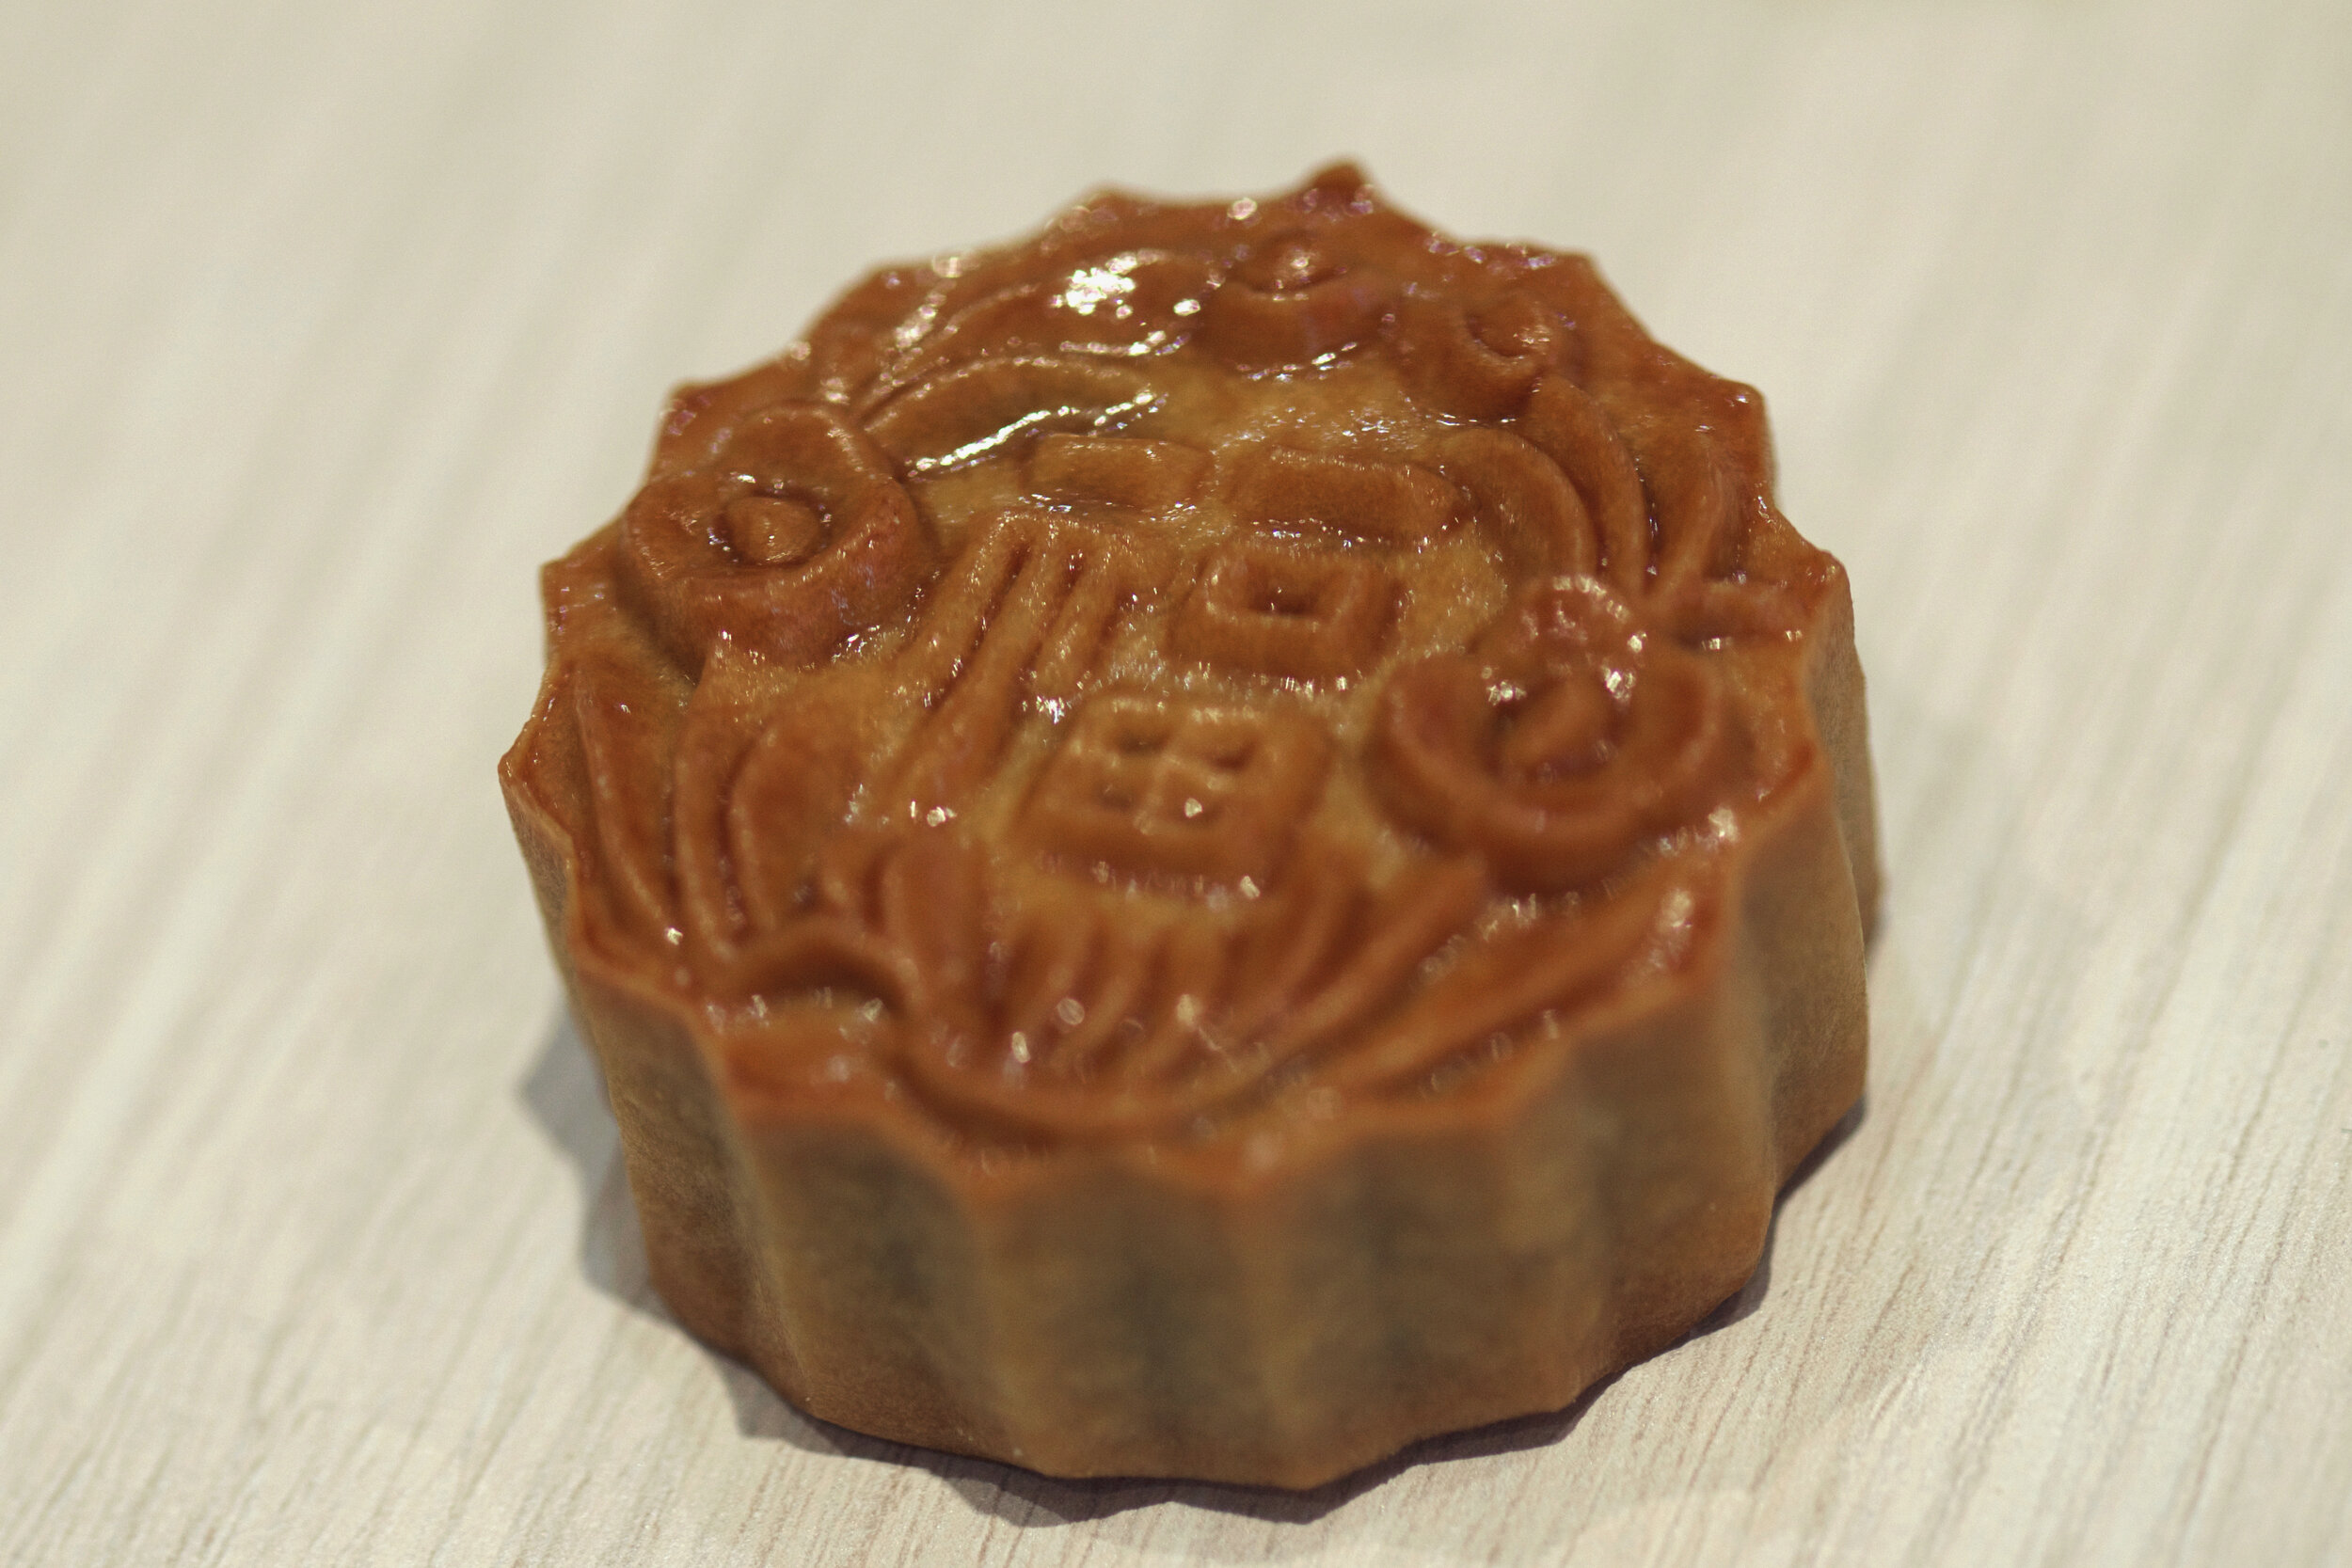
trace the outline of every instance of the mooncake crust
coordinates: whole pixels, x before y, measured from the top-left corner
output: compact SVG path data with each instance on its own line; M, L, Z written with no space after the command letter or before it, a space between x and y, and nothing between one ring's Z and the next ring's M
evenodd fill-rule
M683 1324L815 1415L866 1433L1067 1475L1150 1475L1310 1487L1434 1433L1565 1405L1603 1374L1668 1345L1743 1283L1760 1257L1776 1189L1860 1096L1867 1050L1862 950L1878 884L1863 695L1845 574L1775 511L1761 400L1655 345L1578 256L1450 241L1389 207L1345 165L1278 198L1182 206L1101 194L1024 243L875 273L774 361L674 398L644 485L618 520L546 570L549 669L501 779L554 948L611 1095L655 1285Z

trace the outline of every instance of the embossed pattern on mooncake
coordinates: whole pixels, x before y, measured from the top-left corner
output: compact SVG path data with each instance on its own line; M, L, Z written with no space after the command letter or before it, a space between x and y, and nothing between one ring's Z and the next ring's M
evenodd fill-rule
M616 522L548 569L548 684L501 775L559 952L612 1088L657 1283L683 1321L816 1414L867 1431L1073 1474L1140 1472L1310 1485L1430 1433L1565 1403L1599 1375L1673 1339L1754 1267L1777 1185L1860 1093L1863 934L1877 895L1868 768L1844 574L1774 510L1760 400L1653 344L1578 256L1448 240L1388 207L1345 166L1279 198L1188 206L1098 195L1025 243L876 273L775 361L675 399L645 484Z

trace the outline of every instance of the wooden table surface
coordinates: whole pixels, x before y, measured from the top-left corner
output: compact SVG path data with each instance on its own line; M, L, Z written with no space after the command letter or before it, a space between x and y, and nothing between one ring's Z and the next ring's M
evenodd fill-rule
M1638 5L1185 4L1134 23L1111 6L370 0L6 0L0 15L0 1550L8 1563L2311 1563L2352 1561L2352 11L2340 0L1677 0ZM1343 150L1441 225L1589 249L1660 338L1770 395L1789 515L1853 571L1891 889L1870 971L1875 1055L1866 1114L1782 1206L1765 1275L1707 1331L1562 1414L1438 1442L1317 1494L1054 1481L818 1427L680 1333L649 1292L611 1123L563 1006L491 775L537 676L533 566L611 515L630 488L664 387L769 353L867 262L1014 233L1099 180L1185 194L1272 189Z

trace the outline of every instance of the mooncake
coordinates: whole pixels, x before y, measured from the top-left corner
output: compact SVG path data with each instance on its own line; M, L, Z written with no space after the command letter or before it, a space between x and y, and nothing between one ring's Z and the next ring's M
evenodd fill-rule
M602 1068L656 1287L681 1323L815 1417L868 1433L1072 1476L1115 1474L1312 1486L1433 1433L1565 1405L1603 1375L1671 1344L1750 1277L1782 1182L1858 1099L1865 1074L1864 935L1877 897L1871 780L1846 575L1776 511L1761 400L1653 343L1580 255L1450 239L1395 210L1344 165L1271 198L1183 204L1097 194L1021 242L881 270L849 291L776 359L673 398L642 487L614 521L546 569L547 676L501 780L574 1007Z

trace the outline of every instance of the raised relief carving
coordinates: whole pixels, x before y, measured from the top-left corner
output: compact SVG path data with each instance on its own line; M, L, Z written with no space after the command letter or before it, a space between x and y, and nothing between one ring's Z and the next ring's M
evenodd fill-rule
M1692 821L1736 786L1734 738L1725 695L1705 660L1655 636L1618 595L1595 578L1573 576L1533 584L1516 596L1503 619L1467 654L1439 654L1399 671L1384 692L1377 720L1375 779L1392 809L1438 845L1482 853L1498 882L1531 892L1563 892L1590 884L1622 866L1645 840Z
M1544 373L1559 365L1569 346L1569 331L1555 312L1522 294L1507 294L1474 313L1464 302L1432 291L1412 290L1398 299L1391 320L1391 338L1405 382L1418 398L1450 415L1470 420L1498 420L1519 413Z
M1462 494L1437 473L1414 464L1306 452L1280 446L1254 450L1239 460L1230 500L1237 517L1290 531L1324 531L1344 538L1407 546L1426 542L1457 521L1465 510Z
M1719 440L1706 423L1638 416L1622 423L1565 371L1574 347L1571 324L1526 293L1504 293L1474 314L1460 302L1416 292L1401 301L1391 318L1391 341L1407 388L1428 406L1469 420L1510 420L1508 430L1476 423L1443 436L1434 455L1441 473L1467 493L1516 577L1551 573L1598 574L1643 606L1658 628L1687 642L1792 636L1804 619L1803 605L1775 581L1744 571L1743 546L1755 520L1742 515L1755 492L1729 470ZM1754 398L1739 388L1730 401Z
M1031 705L1058 718L1090 677L1117 623L1152 596L1173 565L1173 554L1155 541L1120 538L1104 531L1043 515L1009 512L980 528L950 580L939 592L920 634L895 672L894 689L923 704L924 717L887 768L874 804L887 816L913 819L936 811L957 813L992 775L1014 727Z
M1583 500L1558 464L1531 442L1507 431L1475 426L1448 432L1436 442L1439 471L1470 498L1475 517L1501 553L1507 573L1518 580L1564 574L1590 574L1597 568L1600 543Z
M1046 767L1022 819L1025 832L1043 852L1103 863L1130 874L1265 885L1280 866L1288 844L1322 784L1329 746L1314 719L1257 709L1203 705L1155 695L1110 692L1089 703Z
M1249 372L1305 366L1362 342L1377 331L1397 287L1393 279L1371 268L1349 268L1311 233L1292 232L1269 237L1250 246L1202 309L1201 336L1209 349L1233 366Z
M897 651L805 677L779 703L702 702L678 750L679 843L688 953L713 989L736 997L834 982L849 974L882 996L905 992L907 955L862 916L854 884L868 862L910 830L952 822L988 784L1024 717L1067 708L1088 686L1117 625L1147 602L1172 564L1167 553L1065 519L1013 511L982 522L931 592L921 622Z
M1390 628L1396 593L1393 575L1384 564L1364 555L1243 538L1218 546L1205 559L1198 585L1175 617L1170 646L1176 655L1236 671L1318 682L1359 673L1373 665Z
M1358 853L1312 835L1297 850L1300 863L1276 892L1228 923L1188 909L1138 914L1113 905L1066 899L1025 906L990 936L981 922L986 859L946 840L923 852L956 868L929 873L925 885L953 890L954 909L936 899L920 968L955 980L934 989L919 1026L907 1032L903 1064L920 1093L958 1116L1004 1133L1080 1143L1179 1133L1275 1094L1304 1095L1346 1071L1348 1041L1412 986L1414 972L1472 919L1489 893L1476 866L1457 860L1428 863L1375 890Z
M1047 499L1081 503L1102 503L1148 512L1167 509L1191 500L1200 489L1212 465L1207 451L1170 441L1053 434L1038 442L1029 458L1029 493Z
M872 386L859 393L858 407L868 410L937 369L979 359L1047 356L1133 357L1162 353L1178 346L1192 333L1204 299L1218 276L1213 264L1201 257L1143 248L1118 254L1044 280L1014 284L962 306L909 341L901 352L879 367Z
M621 523L626 562L655 626L680 659L694 669L722 642L751 656L803 666L827 657L853 633L878 626L902 610L930 571L935 551L930 532L872 439L829 404L787 401L749 414L719 444L707 465L658 478L634 498Z
M847 297L793 356L678 400L657 468L618 533L628 600L701 688L664 718L612 660L580 663L575 718L615 900L714 996L775 1008L813 993L867 995L882 1008L877 1061L898 1050L941 1112L1028 1130L1168 1126L1292 1081L1391 1088L1647 962L1682 864L1756 797L1744 700L1711 651L1795 635L1805 603L1756 546L1758 467L1722 444L1740 412L1711 427L1646 414L1646 387L1685 372L1643 351L1580 273L1517 251L1436 252L1336 177L1279 211L1176 219L1121 198L1085 208L1032 261L984 254L883 275ZM1298 377L1328 377L1327 426L1264 420L1254 409L1294 406ZM1430 641L1483 581L1485 628ZM1540 961L1548 981L1497 978Z
M1280 197L1186 206L1100 194L1019 245L883 269L847 293L776 360L672 399L645 483L620 517L546 573L550 668L537 710L501 768L519 836L610 1089L656 1285L682 1321L817 1415L885 1435L1073 1474L1154 1474L1314 1485L1437 1431L1564 1405L1596 1378L1682 1333L1750 1275L1778 1184L1860 1093L1862 930L1876 890L1861 697L1843 578L1773 511L1760 404L1650 342L1580 257L1445 238L1384 204L1344 167Z
M1121 364L1070 356L989 357L944 368L886 404L866 422L875 441L911 472L923 473L971 462L991 453L1017 436L1033 432L1106 429L1150 406L1155 396L1148 376Z
M1650 515L1641 476L1604 409L1590 394L1563 376L1546 376L1535 385L1515 432L1551 459L1573 487L1594 531L1601 574L1623 594L1640 594L1647 586L1651 549Z

